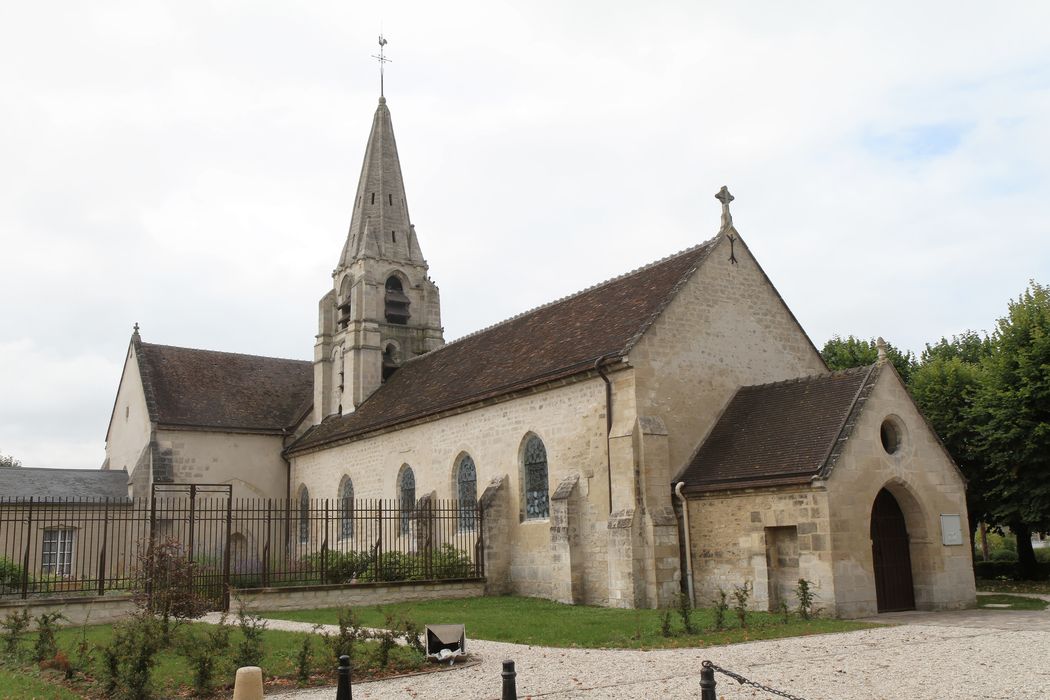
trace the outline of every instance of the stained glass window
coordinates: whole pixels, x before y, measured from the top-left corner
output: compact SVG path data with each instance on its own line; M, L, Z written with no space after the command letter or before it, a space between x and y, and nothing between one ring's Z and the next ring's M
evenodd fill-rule
M304 485L300 491L299 514L299 539L301 543L308 543L310 531L309 515L310 509L308 489Z
M353 536L354 498L354 492L352 480L348 476L344 478L340 493L340 536L343 538L349 538Z
M526 442L524 454L525 519L543 519L549 517L549 498L547 453L543 443L537 436L531 436Z
M473 530L475 526L475 519L477 496L477 479L474 461L469 455L464 455L458 463L456 480L457 484L457 497L459 501L459 524L461 530Z
M413 470L407 465L402 468L402 470L399 481L399 490L401 513L401 530L403 534L408 532L412 513L415 503L415 482Z

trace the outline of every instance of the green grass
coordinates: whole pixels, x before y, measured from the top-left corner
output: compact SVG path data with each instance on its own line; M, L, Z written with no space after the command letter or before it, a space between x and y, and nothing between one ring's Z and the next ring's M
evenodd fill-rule
M465 623L468 638L557 647L606 648L631 648L640 649L711 646L746 641L866 629L878 626L868 623L824 618L804 621L793 614L785 625L778 614L749 612L749 628L740 629L731 609L727 614L726 623L730 629L714 631L714 612L708 608L693 611L693 623L701 632L689 635L682 633L682 620L676 611L671 617L675 636L665 638L661 633L662 610L637 610L565 605L541 599L517 597L479 597L465 599L443 600L354 608L364 626L383 627L386 613L409 617L421 624ZM258 613L263 617L328 624L336 623L337 608Z
M998 608L1002 609L1025 610L1045 610L1050 603L1041 599L1028 597L1005 594L996 594L992 595L978 595L977 600L979 608L987 608L989 604L998 606L1004 604L1009 605L1009 608Z
M997 580L977 579L976 584L978 592L1022 593L1050 594L1050 581L1025 581Z
M30 654L36 635L32 633L22 640L16 659L8 657L0 661L0 698L61 698L100 697L101 653L96 651L94 661L86 665L64 689L61 685L62 674L55 672L40 672L30 660ZM311 684L334 684L337 663L319 635L305 633L265 630L263 643L265 654L262 666L268 686L294 687L297 673L297 657L304 637L312 636ZM156 694L161 697L192 697L192 669L189 661L178 653L177 646L159 652L152 677ZM355 648L354 663L355 680L382 676L420 669L425 663L409 649L400 646L391 651L389 665L385 670L379 667L375 641ZM236 670L232 660L237 645L243 636L235 627L230 636L230 650L216 672L216 689L231 688ZM83 628L71 627L60 630L56 636L60 650L77 666L75 650ZM112 638L112 625L94 625L86 628L86 639L94 646L105 644ZM212 626L202 623L184 625L176 634L198 640Z

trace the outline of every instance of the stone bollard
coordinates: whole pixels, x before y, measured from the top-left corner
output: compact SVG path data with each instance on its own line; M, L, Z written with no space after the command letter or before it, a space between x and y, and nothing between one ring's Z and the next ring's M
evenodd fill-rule
M263 686L262 672L260 667L251 666L239 668L236 673L233 700L260 700L264 697Z
M510 660L503 661L503 669L501 674L503 683L501 700L516 700L517 696L516 685L516 674L514 661Z

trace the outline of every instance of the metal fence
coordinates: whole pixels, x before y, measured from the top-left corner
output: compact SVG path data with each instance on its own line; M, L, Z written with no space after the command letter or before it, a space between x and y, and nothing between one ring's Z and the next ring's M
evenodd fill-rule
M99 595L147 587L146 563L160 545L193 563L193 585L215 598L216 607L228 606L229 588L243 588L478 578L484 575L482 526L484 514L476 502L424 498L414 502L373 499L234 499L227 486L189 485L158 485L149 499L95 500L72 499L16 500L0 498L0 599L64 595Z

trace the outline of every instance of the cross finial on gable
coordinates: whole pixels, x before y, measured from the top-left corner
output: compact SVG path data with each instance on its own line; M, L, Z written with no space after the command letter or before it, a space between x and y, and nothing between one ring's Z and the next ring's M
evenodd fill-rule
M729 203L736 198L729 192L728 187L724 185L715 196L722 204L722 214L721 227L723 230L732 225L732 219L729 207Z
M888 361L887 345L886 341L881 336L877 338L876 345L878 354L877 359L878 364L884 364Z

